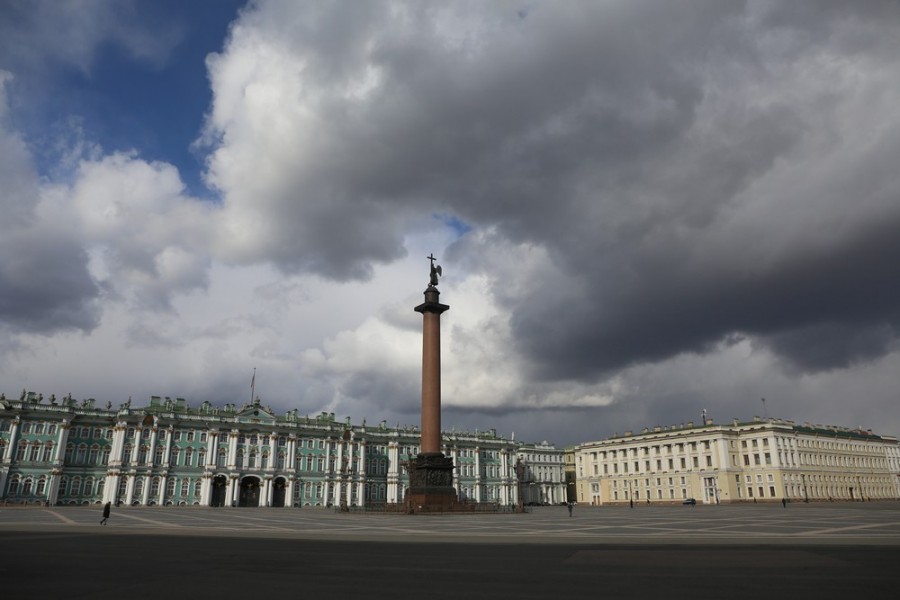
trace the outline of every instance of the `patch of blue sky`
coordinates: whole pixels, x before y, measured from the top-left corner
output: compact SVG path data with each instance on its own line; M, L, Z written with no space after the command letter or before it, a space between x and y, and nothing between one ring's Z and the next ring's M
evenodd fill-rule
M435 214L434 217L454 232L456 238L460 238L473 229L473 227L455 215L445 214Z
M229 26L245 2L234 0L179 1L163 0L159 3L137 4L138 9L153 10L157 21L161 13L183 30L183 37L162 65L135 58L116 44L106 43L98 47L93 63L87 72L69 67L57 66L49 81L39 86L40 96L24 117L27 137L32 146L38 169L44 175L53 176L52 169L58 168L61 154L70 151L74 138L88 146L100 146L104 153L135 151L143 160L167 162L176 166L189 195L214 200L202 180L205 158L192 144L200 134L212 96L204 60L209 53L222 51Z

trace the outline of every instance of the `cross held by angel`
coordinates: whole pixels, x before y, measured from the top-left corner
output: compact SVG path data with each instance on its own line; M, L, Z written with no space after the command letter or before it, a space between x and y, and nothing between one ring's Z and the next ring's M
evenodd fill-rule
M428 257L427 257L430 261L430 286L437 286L439 276L442 276L442 266L433 264L436 258L432 254Z

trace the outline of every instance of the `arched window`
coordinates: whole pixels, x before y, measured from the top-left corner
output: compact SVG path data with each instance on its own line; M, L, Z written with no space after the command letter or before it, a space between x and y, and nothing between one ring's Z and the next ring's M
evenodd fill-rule
M216 466L219 468L223 468L226 466L227 454L225 447L219 449L217 457L217 461Z
M21 441L18 445L17 449L16 460L20 462L24 461L26 456L27 444L25 441Z
M249 461L249 468L254 469L252 468L256 468L257 460L257 453L255 449L250 450Z
M38 480L36 488L36 494L41 497L45 493L46 487L46 476L41 476Z
M52 462L53 458L53 442L47 442L44 446L41 461L47 463Z
M109 459L111 454L111 450L109 446L108 446L103 449L102 454L102 463L100 464L106 465L110 464L109 463Z
M124 467L130 464L133 447L131 444L125 444L124 448L122 463Z
M262 470L268 468L269 460L269 456L268 452L264 452L262 455L261 466Z
M201 448L198 453L198 466L203 467L207 466L206 465L206 458L207 452L205 448Z
M175 495L176 478L172 477L167 480L167 485L166 492L167 496L171 497Z
M127 489L127 479L124 475L119 478L118 493L116 500L124 499Z
M73 478L71 483L70 492L69 492L71 496L76 496L80 495L81 491L81 479L78 477Z
M185 466L193 466L193 458L194 450L191 446L185 449Z
M65 476L61 476L60 482L58 490L58 494L61 496L67 495L68 491L68 478Z
M139 500L142 496L144 485L144 477L136 477L133 493L134 498Z
M194 489L193 493L194 497L198 498L201 496L202 488L202 484L201 480L198 479L195 483L194 485Z
M188 494L190 485L190 479L182 479L180 489L180 495L185 498Z
M93 491L94 481L93 477L87 477L84 482L83 495L88 496L92 495Z
M95 444L91 446L89 454L89 463L93 465L98 464L100 450L99 445Z
M33 486L33 481L31 477L27 477L24 481L22 488L22 496L30 496L32 492Z
M20 481L18 473L12 477L9 484L8 491L8 496L17 496L19 491L19 487Z
M243 449L238 449L236 455L236 462L239 467L243 466L244 457L244 453Z
M142 445L139 449L138 464L143 466L147 461L147 457L149 450L148 446Z
M160 477L154 477L151 482L151 486L150 493L151 497L158 498L159 494L160 486Z
M162 464L163 461L164 449L162 446L156 448L154 460L154 464L158 466Z

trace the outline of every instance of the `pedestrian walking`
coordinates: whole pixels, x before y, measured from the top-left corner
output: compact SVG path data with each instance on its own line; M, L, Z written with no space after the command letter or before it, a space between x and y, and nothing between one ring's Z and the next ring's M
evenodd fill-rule
M632 498L630 501L630 508L633 509L634 507L634 502Z
M783 508L786 508L787 501L786 498L783 497L782 500Z
M572 517L573 509L573 502L569 501L567 505L569 516L570 517Z
M111 506L111 502L107 501L104 506L102 515L103 517L99 524L106 525L108 520L110 516Z

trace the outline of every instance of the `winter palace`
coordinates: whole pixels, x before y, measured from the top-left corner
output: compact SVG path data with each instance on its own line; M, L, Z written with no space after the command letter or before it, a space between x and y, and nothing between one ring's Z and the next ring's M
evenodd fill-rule
M770 418L719 425L704 417L704 422L696 426L692 423L647 429L637 434L629 431L605 440L580 444L573 450L578 501L594 505L640 502L682 503L686 500L709 504L741 502L838 501L900 499L900 449L897 438L877 435L871 431L788 421Z
M404 464L419 452L419 429L388 427L384 421L375 427L336 421L332 412L312 417L298 416L296 409L279 416L256 400L238 409L233 404L220 408L206 402L193 409L182 399L151 397L148 407L134 408L129 400L117 409L96 407L94 400L50 399L26 391L18 401L0 397L0 501L57 504L91 504L109 501L129 505L183 505L260 507L375 507L401 503L408 485ZM548 444L525 444L499 437L494 429L481 432L443 432L443 452L454 460L454 484L461 501L511 507L520 501L520 492L542 502L564 502L563 451ZM530 459L536 463L525 468L522 461Z

